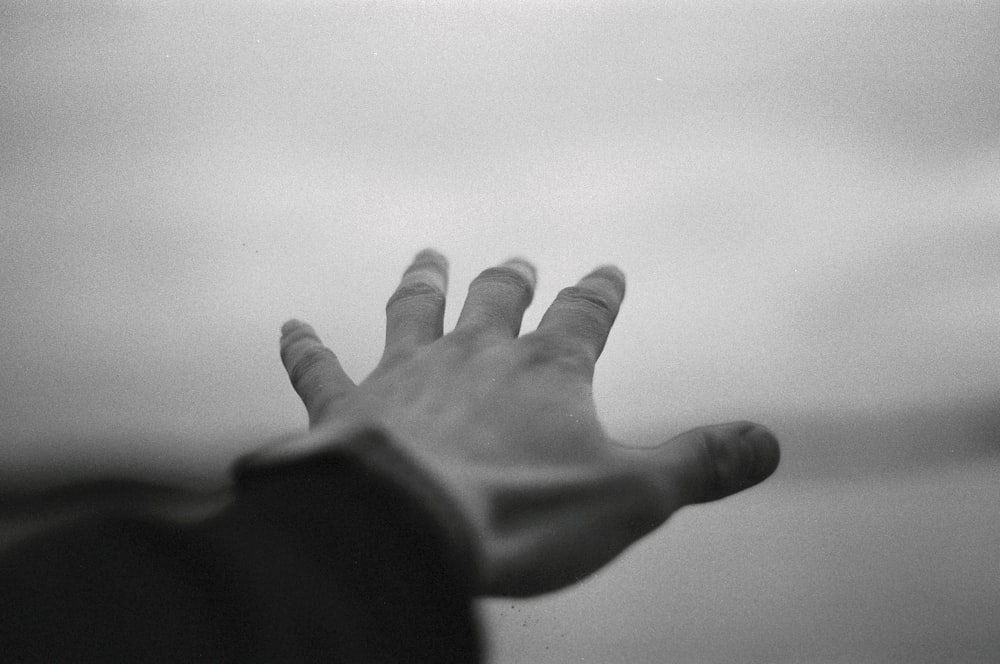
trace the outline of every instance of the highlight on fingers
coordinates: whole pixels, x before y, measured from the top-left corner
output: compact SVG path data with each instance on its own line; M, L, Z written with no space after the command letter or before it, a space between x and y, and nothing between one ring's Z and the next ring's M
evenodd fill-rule
M664 487L669 487L676 502L672 509L688 504L708 502L720 499L747 489L767 479L778 467L780 460L780 446L774 433L762 425L747 421L737 421L722 424L700 427L684 433L652 451L663 476Z
M467 296L456 325L456 330L475 328L485 334L510 339L518 335L525 311L532 301L537 281L537 271L533 264L523 258L515 257L505 261L498 266L488 268L480 273L470 284Z
M303 402L309 416L310 426L321 420L327 408L354 388L355 384L345 373L333 351L323 344L311 325L292 318L281 327L280 356L294 390Z
M596 362L602 352L625 295L625 274L614 265L602 265L589 273L574 285L561 290L544 315L538 327L539 332L551 333L563 336L579 346L590 358L591 363Z
M703 437L701 448L710 471L705 485L708 501L737 493L759 483L771 475L779 464L780 452L776 437L767 427L751 422L741 421L722 426L722 435Z
M418 283L426 284L438 290L443 294L447 293L449 264L445 256L432 248L425 248L416 254L412 262L405 271L401 281L401 286L406 286Z
M537 268L529 261L521 257L513 257L501 263L501 267L507 268L515 271L521 275L528 285L532 294L537 284Z
M404 272L399 285L386 303L386 334L385 353L390 353L432 342L442 336L445 301L448 283L448 261L442 254L431 248L426 248L418 253Z
M596 268L582 278L578 285L596 286L598 282L603 282L604 285L610 286L614 293L615 300L620 304L624 298L626 289L626 277L623 271L615 265L611 264L605 264Z
M293 346L298 343L303 342L309 343L314 342L320 344L322 343L313 327L307 323L294 318L288 320L283 324L281 329L280 348L282 360L287 369L291 363L290 353Z

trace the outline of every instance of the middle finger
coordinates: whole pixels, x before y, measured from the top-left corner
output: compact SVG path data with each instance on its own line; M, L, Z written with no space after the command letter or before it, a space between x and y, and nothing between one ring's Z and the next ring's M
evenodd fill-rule
M532 300L536 281L536 270L530 262L520 258L513 258L496 267L488 268L478 275L470 285L468 294L455 329L478 328L505 338L514 338L518 335L524 312Z

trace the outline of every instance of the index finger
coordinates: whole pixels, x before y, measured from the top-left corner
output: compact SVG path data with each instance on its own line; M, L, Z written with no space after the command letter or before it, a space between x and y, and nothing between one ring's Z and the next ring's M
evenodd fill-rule
M588 355L591 362L596 362L604 347L611 328L616 318L625 294L625 274L614 265L603 265L582 278L576 285L562 289L544 315L537 330L564 336Z

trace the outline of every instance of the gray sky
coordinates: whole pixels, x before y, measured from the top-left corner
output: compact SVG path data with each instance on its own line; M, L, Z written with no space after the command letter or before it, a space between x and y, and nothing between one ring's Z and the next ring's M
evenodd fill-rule
M281 431L302 421L275 354L277 328L292 315L311 320L359 380L378 360L384 301L411 255L428 244L452 258L452 322L468 282L481 269L516 253L536 261L542 280L525 328L534 324L557 290L601 262L617 262L630 277L628 298L597 375L598 404L610 430L780 409L865 409L960 400L1000 389L1000 276L1000 188L1000 44L995 4L686 4L622 8L610 4L339 5L288 2L262 6L123 2L88 11L7 3L2 16L0 205L2 242L3 434L16 437L59 431L140 429L199 436Z

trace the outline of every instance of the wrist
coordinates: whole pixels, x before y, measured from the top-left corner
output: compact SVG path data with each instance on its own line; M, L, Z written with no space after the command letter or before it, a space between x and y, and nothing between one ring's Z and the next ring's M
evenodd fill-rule
M238 495L250 495L265 487L301 484L305 479L317 486L338 482L337 475L344 473L365 477L365 486L378 494L392 497L394 510L403 513L418 513L428 539L434 540L448 559L448 564L472 593L478 588L481 577L479 546L469 517L460 500L449 491L446 485L401 449L382 427L368 422L353 422L318 428L306 433L277 441L239 460L233 470ZM330 505L332 511L342 510L343 505ZM268 490L272 496L283 494Z

